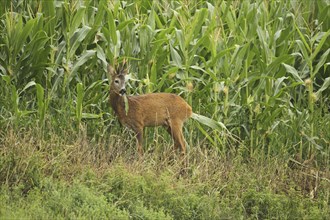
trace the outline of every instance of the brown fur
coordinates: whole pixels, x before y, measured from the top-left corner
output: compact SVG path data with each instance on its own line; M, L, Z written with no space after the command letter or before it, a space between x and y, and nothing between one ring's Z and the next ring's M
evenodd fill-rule
M142 143L143 145L143 131L144 127L150 127L163 126L171 135L174 141L175 148L180 148L183 155L184 155L186 151L185 140L182 133L183 122L192 115L192 108L178 95L167 93L154 93L136 96L127 96L128 106L128 111L126 115L124 95L121 95L121 92L125 91L125 76L127 72L126 68L119 69L115 70L113 67L109 66L107 71L111 74L112 80L110 88L110 100L111 106L116 114L121 124L133 130L137 136L137 146L139 154L143 155Z

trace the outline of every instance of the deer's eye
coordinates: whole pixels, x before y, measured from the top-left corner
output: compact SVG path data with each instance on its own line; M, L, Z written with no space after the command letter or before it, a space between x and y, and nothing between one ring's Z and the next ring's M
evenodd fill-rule
M117 78L114 82L115 84L119 84L119 80Z

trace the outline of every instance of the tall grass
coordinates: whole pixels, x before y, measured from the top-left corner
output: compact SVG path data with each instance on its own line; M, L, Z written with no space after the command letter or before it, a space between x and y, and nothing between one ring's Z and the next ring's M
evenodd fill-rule
M27 0L23 1L4 1L0 10L0 83L1 184L11 187L30 181L29 187L22 187L27 191L40 186L31 178L23 179L30 163L37 166L31 175L39 175L37 170L42 170L41 179L64 169L68 160L77 169L82 155L69 150L83 146L90 141L97 144L87 144L87 149L95 153L95 157L90 163L102 163L108 167L108 161L118 154L124 155L125 165L133 157L135 141L131 133L119 127L109 107L108 100L109 80L106 74L106 66L127 59L130 65L129 94L140 94L154 92L173 92L181 95L192 105L193 111L226 125L227 133L220 126L211 128L190 120L185 129L185 134L191 153L189 160L192 169L197 168L196 172L204 172L209 169L219 172L227 172L225 168L217 170L216 165L203 164L201 155L216 154L212 160L238 161L236 167L248 163L264 166L281 158L283 172L288 184L297 177L288 173L299 170L299 174L306 173L305 182L318 182L312 187L300 187L316 199L320 187L324 204L329 204L329 200L324 199L330 192L321 188L328 185L330 160L330 110L329 37L330 33L329 4L328 0L308 1L263 1L206 1L202 0L184 1L108 1L104 0L46 1ZM145 150L151 154L150 164L154 160L174 172L174 167L168 167L166 150L171 146L170 139L160 130L147 129ZM71 136L49 150L46 144L34 149L28 160L19 162L25 156L8 147L27 140L24 133L30 134L34 144L50 141L56 138ZM246 209L246 217L264 218L268 216L254 216L260 204L249 194L245 197L254 208ZM106 146L115 144L115 140L120 140L127 151L110 151ZM57 166L45 168L57 160L62 161ZM256 193L263 200L269 199L269 195ZM85 135L87 139L74 138L73 134ZM13 134L17 142L6 143ZM169 213L158 210L161 217ZM142 212L145 203L136 209ZM237 176L247 171L239 170ZM266 171L264 175L275 175ZM214 191L221 194L221 188ZM251 168L248 172L258 172ZM53 158L50 162L44 158ZM136 166L144 166L137 162ZM269 166L269 170L277 168ZM97 171L101 166L92 170Z

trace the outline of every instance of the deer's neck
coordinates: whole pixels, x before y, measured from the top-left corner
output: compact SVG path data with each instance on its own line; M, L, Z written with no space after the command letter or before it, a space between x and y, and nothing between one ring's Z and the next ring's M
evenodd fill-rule
M115 111L116 115L120 116L125 115L125 104L124 97L112 91L110 91L110 103L113 110Z

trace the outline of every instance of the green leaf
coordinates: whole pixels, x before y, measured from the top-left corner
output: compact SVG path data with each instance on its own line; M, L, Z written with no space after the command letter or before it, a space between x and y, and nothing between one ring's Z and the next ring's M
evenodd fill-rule
M78 58L77 62L74 64L72 68L69 83L70 81L74 75L78 70L80 66L81 66L88 61L91 57L95 55L95 51L93 50L88 50L84 52L82 56Z
M83 84L81 83L77 83L77 92L76 109L76 118L78 122L80 122L82 118L82 111L83 101L84 93Z
M201 131L204 136L208 139L213 146L217 145L216 144L214 140L213 140L209 134L210 133L206 131L201 125L197 123L197 127L199 130L200 131Z
M129 103L126 95L122 96L124 97L125 111L126 115L128 114L129 108Z
M157 62L156 60L152 63L150 77L150 81L152 84L156 84L157 82Z
M45 25L45 27L49 36L53 36L55 31L56 21L55 16L56 18L56 11L55 2L53 1L42 1L42 7L44 10L44 15L47 19L48 21Z
M325 63L327 61L330 50L330 48L325 52L323 53L317 64L314 69L313 74L311 76L312 80L314 78L317 73L318 73L320 69Z
M106 70L107 64L106 56L103 49L100 45L97 44L97 50L96 48L97 58L101 60L103 65L105 68Z
M203 8L196 12L195 16L194 14L194 19L192 22L187 34L185 42L185 46L187 49L189 45L193 39L197 37L201 32L201 29L202 25L205 21L206 16L208 15L208 10L205 8Z
M23 49L23 46L32 30L34 25L35 25L36 21L36 19L31 19L25 24L22 30L16 30L20 32L20 34L14 39L11 40L15 40L15 49L13 54L16 55Z
M85 11L86 7L84 6L80 6L77 11L73 18L70 28L70 36L72 36L72 33L76 31L80 26L82 24L83 18L85 14Z
M118 23L117 30L121 31L125 29L128 25L134 23L134 19L128 19L130 20L126 20L122 22L121 21L119 25Z
M44 93L44 89L40 84L36 84L37 95L37 99L38 109L39 120L41 124L44 122L45 111L46 109L45 110Z
M314 59L323 47L323 46L330 34L330 30L328 30L323 36L321 40L314 51L311 56L311 60L315 60Z
M306 48L309 52L310 53L312 52L310 47L309 46L309 45L306 40L303 34L300 29L297 25L295 22L294 25L301 39L302 40L296 40L302 42L304 47L302 48Z
M278 68L282 63L291 61L293 58L293 56L288 54L283 54L285 55L281 55L281 56L276 58L272 63L268 65L266 70L267 74L272 74L272 72Z
M319 98L322 92L330 87L330 77L327 77L324 81L323 85L321 87L316 93L317 97Z
M140 47L142 54L146 54L149 50L150 46L150 42L153 37L153 32L150 26L148 25L143 25L140 27L139 34Z
M284 66L287 72L291 73L291 74L294 78L296 81L303 83L303 81L300 77L296 69L293 67L287 64L283 63L282 65Z
M19 113L20 111L18 107L19 99L19 97L15 86L13 84L11 87L11 94L12 108L15 113L15 116L18 117L19 117Z
M304 44L301 40L296 40L296 42L298 45L300 49L305 60L309 65L311 61L310 60L309 54Z
M71 47L69 51L69 56L70 58L74 58L75 54L76 51L78 47L79 47L81 43L85 38L92 28L91 28L88 26L83 26L83 27L77 30L74 34L70 40L70 43Z
M213 129L220 130L227 130L226 126L222 123L214 120L205 116L197 114L198 113L193 113L192 116L192 118L205 125Z
M19 94L19 95L24 92L24 91L32 86L35 86L37 84L33 81L31 81L28 83L27 84Z
M207 66L210 67L214 66L216 62L218 62L220 58L222 58L224 56L229 54L229 52L237 48L236 46L232 46L232 47L227 48L218 52L216 56L213 58L212 59L208 64Z
M176 38L178 41L181 51L185 51L185 43L183 33L181 29L175 29L175 34Z
M117 44L117 40L116 27L114 17L111 10L108 8L106 8L107 10L108 17L109 31L111 39L113 44L115 45Z
M55 60L55 64L60 65L62 62L63 56L64 58L66 47L66 43L64 39L61 43L59 43L56 49Z
M99 27L101 24L104 18L106 4L106 0L101 0L97 9L95 17L94 26Z
M82 119L97 119L102 117L102 114L98 114L86 113L82 113Z
M182 61L181 57L178 52L177 52L175 48L172 47L172 45L170 45L170 51L172 59L173 60L175 65L181 68L182 66Z
M9 75L3 75L1 76L4 81L5 81L7 85L9 85L11 80Z
M287 79L287 77L283 77L276 79L275 84L274 96L275 96L279 93L280 89L280 88L282 85L283 81Z

